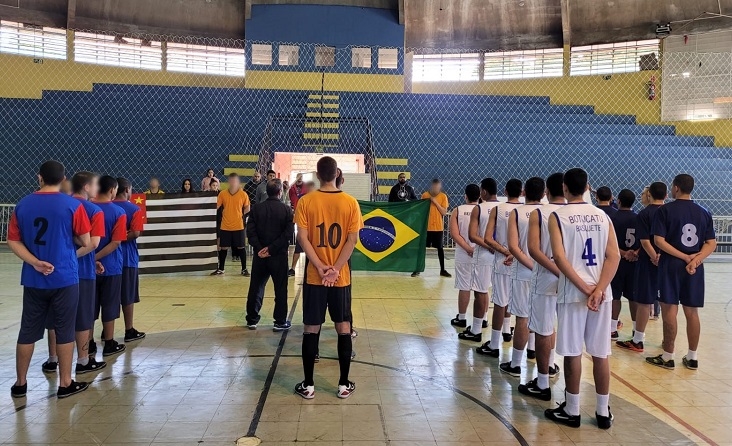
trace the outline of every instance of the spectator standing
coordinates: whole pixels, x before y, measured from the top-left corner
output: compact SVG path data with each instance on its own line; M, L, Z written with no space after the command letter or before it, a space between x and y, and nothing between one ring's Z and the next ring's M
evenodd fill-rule
M212 181L215 180L218 182L218 180L215 176L215 173L213 169L209 168L207 171L206 176L202 179L201 184L201 191L207 191L211 190L210 186ZM192 192L192 187L191 190Z
M193 192L191 179L185 179L182 184L181 191L181 193L189 193ZM208 185L207 183L207 187L209 187L210 181ZM201 189L204 190L209 190L207 189Z
M209 191L212 191L218 193L220 190L220 183L218 179L214 178L210 181L209 186Z
M262 181L262 176L259 172L255 171L251 179L245 184L244 189L245 192L248 196L252 205L256 203L256 192L258 187Z
M250 210L250 203L248 197L240 187L240 181L237 174L233 173L229 175L229 189L219 194L217 204L221 214L221 221L219 227L219 262L218 267L211 275L217 276L224 274L225 261L228 249L232 248L232 257L241 257L241 275L246 277L250 275L246 266L245 233L244 215L248 214Z
M293 210L296 208L298 200L306 193L306 187L303 181L303 177L302 173L298 173L296 177L296 181L289 189L288 194L289 192L290 205Z
M421 199L430 199L430 207L427 230L427 239L426 248L433 247L437 249L440 268L440 276L445 277L451 277L450 273L446 271L445 267L443 241L444 217L447 213L447 209L449 205L447 195L442 192L442 182L438 179L433 179L430 190L422 194ZM415 271L411 277L416 277L420 273Z
M146 195L151 195L162 194L166 193L161 189L160 188L160 182L158 178L154 177L152 177L149 182L149 186L147 190L144 192Z
M405 173L400 173L398 176L398 183L393 186L390 192L388 200L390 202L401 202L408 201L417 200L417 197L415 193L414 189L411 185L407 184L407 179Z
M268 198L266 190L267 183L272 180L276 178L276 172L271 169L267 171L266 180L260 183L257 187L255 195L255 199L254 204L258 204L263 202L267 200Z
M609 217L613 217L617 212L617 208L612 205L613 197L611 189L607 186L602 186L595 191L595 195L597 202L597 207L603 210Z

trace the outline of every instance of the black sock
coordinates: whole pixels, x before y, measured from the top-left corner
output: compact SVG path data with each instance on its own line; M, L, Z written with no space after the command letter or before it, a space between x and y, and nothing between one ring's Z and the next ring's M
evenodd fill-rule
M340 370L340 374L339 385L348 385L349 383L348 377L350 369L352 350L352 339L350 333L346 334L339 334L338 339L338 347L337 345Z
M304 384L307 386L314 386L314 374L315 356L318 350L319 334L309 333L304 333L302 344L302 358L304 374Z
M227 254L227 250L220 250L218 254L218 260L219 262L218 269L222 271L225 269L225 265Z
M445 269L444 249L445 248L439 247L441 248L437 248L439 262L441 270L441 272L446 270Z
M240 250L239 248L239 253L241 262L242 270L246 270L247 268L247 259L246 248L241 248Z

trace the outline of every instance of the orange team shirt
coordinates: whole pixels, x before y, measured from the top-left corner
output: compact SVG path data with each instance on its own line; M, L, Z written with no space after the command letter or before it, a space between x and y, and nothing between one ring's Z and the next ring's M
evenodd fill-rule
M361 211L356 199L344 192L339 191L327 192L318 190L304 195L298 202L295 214L295 222L300 229L308 230L308 239L320 260L327 265L334 265L340 255L349 234L357 233L363 226ZM316 268L312 263L308 263L306 272L308 285L322 285L321 279ZM347 262L343 267L335 286L343 287L351 285L351 275L350 266Z
M430 231L444 231L444 218L434 204L430 202L430 207L427 230ZM438 203L444 208L448 209L448 198L446 194L441 191L435 198ZM421 197L423 199L430 199L432 195L428 192L424 192Z
M240 188L234 195L228 191L223 191L218 194L217 207L223 207L221 225L220 229L224 231L239 231L244 230L243 212L243 208L250 206L250 201L248 195Z

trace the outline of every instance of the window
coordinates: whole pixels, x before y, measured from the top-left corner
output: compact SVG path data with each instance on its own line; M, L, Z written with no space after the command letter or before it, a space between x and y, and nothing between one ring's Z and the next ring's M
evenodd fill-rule
M371 57L371 48L352 48L352 68L371 68L372 64Z
M651 54L658 56L659 48L659 40L634 41L576 47L571 48L571 75L591 75L636 72L653 66Z
M28 25L20 23L7 21L0 21L0 52L21 55L30 56L38 58L61 59L66 59L67 55L66 31L62 29Z
M459 53L453 54L415 55L413 58L413 82L460 81L475 81L479 80L480 55L477 53Z
M320 46L315 47L315 67L331 67L335 66L335 47Z
M295 45L279 45L279 57L278 62L280 66L299 66L299 47Z
M257 65L272 65L272 44L251 44L252 52L252 64Z
M395 48L380 48L378 51L378 68L383 69L398 69L398 50Z
M176 43L168 42L167 47L167 70L175 72L186 72L217 75L236 76L245 76L245 52L243 48L237 48L197 45L182 43Z
M563 74L563 48L556 48L554 49L534 50L503 52L485 53L484 58L484 80L490 80L531 78L542 77L561 77Z
M88 63L153 70L162 70L162 51L161 42L111 35L76 32L74 42L75 48L74 57L76 62Z

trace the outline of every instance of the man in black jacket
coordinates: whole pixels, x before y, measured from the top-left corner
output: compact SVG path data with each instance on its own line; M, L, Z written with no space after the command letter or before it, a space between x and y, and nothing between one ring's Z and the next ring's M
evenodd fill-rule
M268 199L253 207L249 214L249 218L247 226L247 236L255 254L253 258L250 286L247 299L247 327L252 330L256 328L260 318L259 312L262 306L265 286L270 276L272 277L275 291L274 324L273 332L290 330L291 324L287 319L288 275L288 247L294 233L293 213L290 207L281 202L282 188L282 182L278 179L268 180L266 187Z
M388 200L390 202L400 202L416 200L418 199L412 186L407 183L406 173L400 173L398 176L398 183L393 186L390 192Z

